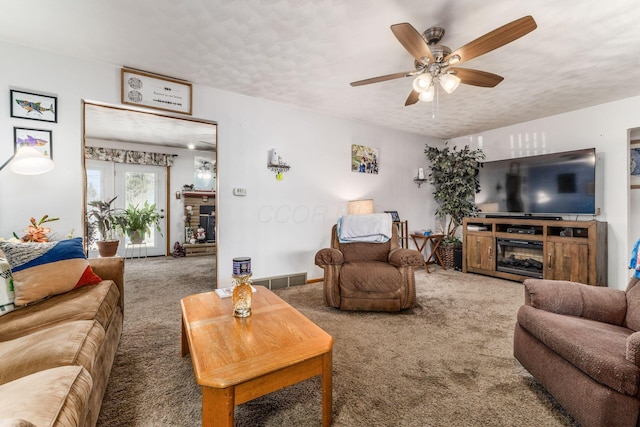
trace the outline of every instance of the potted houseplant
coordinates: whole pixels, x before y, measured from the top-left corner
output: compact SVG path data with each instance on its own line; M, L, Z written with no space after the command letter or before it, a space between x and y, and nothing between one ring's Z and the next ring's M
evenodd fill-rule
M117 237L117 232L122 222L113 204L117 196L109 200L103 201L92 201L87 204L92 208L87 214L87 220L88 241L94 241L98 247L98 250L101 257L107 257L114 256L117 252L119 241ZM100 236L99 239L95 240L94 230L97 228Z
M474 201L474 196L480 189L477 172L485 156L481 149L471 149L467 144L464 148L458 149L454 146L452 150L446 142L442 148L427 145L425 152L426 156L430 163L431 171L428 176L428 180L434 187L434 199L439 205L434 214L444 222L443 232L444 236L441 246L441 256L446 266L454 267L454 250L461 250L462 243L457 235L458 227L462 224L464 217L476 216L478 211Z
M159 233L161 230L159 224L161 216L157 211L155 203L150 205L146 200L142 206L136 205L137 206L130 205L119 214L122 224L123 231L130 239L132 243L137 244L144 242L145 236L150 235L152 225Z

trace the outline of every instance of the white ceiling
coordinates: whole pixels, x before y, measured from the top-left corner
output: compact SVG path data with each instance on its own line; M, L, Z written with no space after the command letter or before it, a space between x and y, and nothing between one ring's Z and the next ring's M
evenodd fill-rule
M633 96L640 95L640 6L636 0L581 1L535 0L530 1L498 0L376 0L204 0L126 0L94 1L62 0L54 1L4 1L0 21L0 39L96 61L145 70L184 79L197 84L289 104L327 114L445 139L474 133ZM518 40L461 65L501 75L505 80L493 89L461 85L452 95L442 94L435 120L431 116L431 104L403 105L411 89L411 79L406 78L359 87L350 87L352 81L413 69L413 59L390 32L391 23L409 22L420 31L437 24L447 31L441 43L455 49L498 27L526 15L532 15L539 27Z

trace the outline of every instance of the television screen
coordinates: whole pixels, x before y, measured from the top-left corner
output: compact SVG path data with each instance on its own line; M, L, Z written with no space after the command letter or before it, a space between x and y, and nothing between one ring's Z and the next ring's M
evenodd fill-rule
M475 201L482 213L558 214L585 214L594 215L596 211L595 202L595 148L486 162L479 170L480 192L476 194Z

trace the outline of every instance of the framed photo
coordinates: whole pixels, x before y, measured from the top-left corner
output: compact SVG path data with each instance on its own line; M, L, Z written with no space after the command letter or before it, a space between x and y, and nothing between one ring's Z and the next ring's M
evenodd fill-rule
M640 140L631 140L630 143L630 188L635 189L640 188Z
M160 110L175 112L192 115L192 84L185 81L129 68L121 68L121 102L125 104L149 107Z
M378 174L379 150L375 148L353 144L352 147L352 156L351 160L352 168L351 167L352 172L374 174Z
M388 213L391 215L393 223L394 222L399 222L401 221L399 215L397 211L385 211L383 212Z
M28 129L24 128L14 127L14 151L16 152L22 145L27 145L32 147L46 156L52 159L52 131L48 130Z
M11 117L57 123L57 97L31 93L15 90L10 90L10 113Z

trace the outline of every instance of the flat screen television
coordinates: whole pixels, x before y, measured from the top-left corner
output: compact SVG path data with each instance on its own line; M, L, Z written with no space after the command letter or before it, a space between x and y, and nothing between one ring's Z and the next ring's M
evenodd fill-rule
M476 194L475 201L481 212L485 214L524 215L576 215L581 214L596 215L595 192L596 163L595 148L486 162L479 169L478 177L481 190Z

